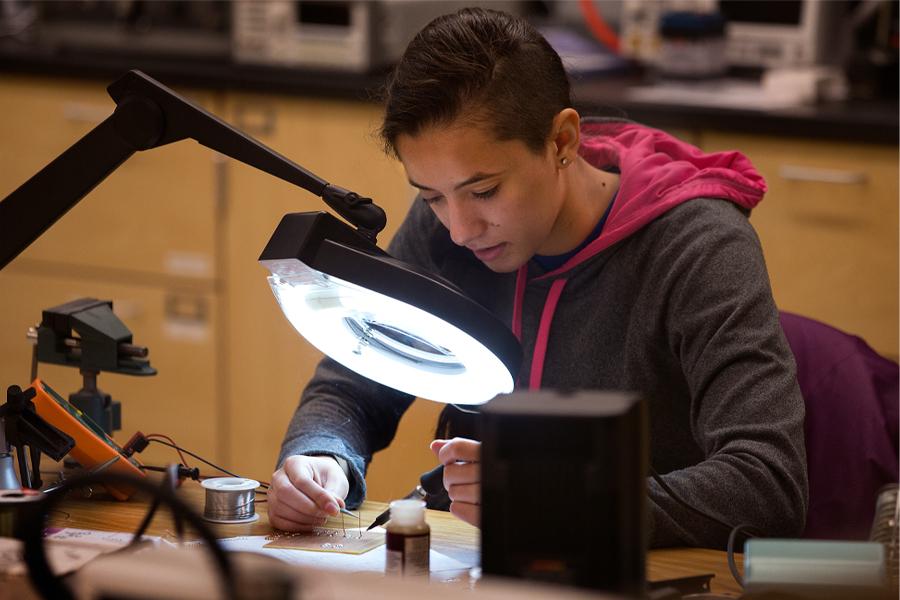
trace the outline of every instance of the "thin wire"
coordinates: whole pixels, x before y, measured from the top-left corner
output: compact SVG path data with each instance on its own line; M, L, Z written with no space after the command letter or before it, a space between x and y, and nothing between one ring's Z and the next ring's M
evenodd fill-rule
M464 413L469 414L480 414L480 411L475 410L465 409L460 406L456 404L451 404L449 405Z
M238 477L242 477L217 465L203 458L198 455L178 446L159 439L149 439L149 441L168 446L181 451L222 472L233 477ZM267 482L260 481L260 487L269 488L269 483Z
M167 435L163 434L152 433L147 435L143 436L149 440L155 437L164 439L174 446L176 443L172 438ZM183 465L186 467L190 468L189 464L180 450L176 450Z
M734 547L737 536L741 530L747 528L747 525L739 525L734 527L729 535L727 546L727 558L729 569L733 577L742 589L744 588L744 582L742 577L737 568L734 557Z

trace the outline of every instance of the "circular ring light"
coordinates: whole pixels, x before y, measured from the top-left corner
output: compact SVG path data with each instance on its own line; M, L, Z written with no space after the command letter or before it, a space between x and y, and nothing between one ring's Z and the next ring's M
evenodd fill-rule
M503 323L449 282L394 259L370 242L346 237L354 231L326 213L299 213L285 217L260 260L272 273L268 281L282 309L292 325L318 349L351 370L387 386L425 399L456 404L482 404L501 393L511 393L522 353L516 339ZM290 240L288 251L279 244L275 239ZM295 223L279 234L288 219Z

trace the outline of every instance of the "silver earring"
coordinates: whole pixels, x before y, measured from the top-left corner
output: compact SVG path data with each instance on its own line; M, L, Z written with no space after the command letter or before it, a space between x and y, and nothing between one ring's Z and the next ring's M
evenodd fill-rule
M566 166L569 164L569 159L566 157L562 157L560 160L560 164L565 167Z

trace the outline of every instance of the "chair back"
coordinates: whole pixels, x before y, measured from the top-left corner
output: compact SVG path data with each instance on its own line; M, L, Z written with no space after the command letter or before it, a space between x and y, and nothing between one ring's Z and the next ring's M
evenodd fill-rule
M814 320L782 311L780 316L783 329L796 360L798 381L806 406L805 428L809 485L809 505L807 522L803 537L823 539L867 539L871 528L879 489L889 483L898 481L898 420L900 416L900 400L898 396L898 364L878 354L861 339Z

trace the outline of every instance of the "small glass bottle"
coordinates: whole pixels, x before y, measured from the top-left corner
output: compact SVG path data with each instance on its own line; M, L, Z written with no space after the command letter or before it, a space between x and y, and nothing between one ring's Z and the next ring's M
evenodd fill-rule
M425 519L425 502L420 499L393 500L390 504L390 519L386 527L386 556L385 573L407 576L429 576L430 542L430 528Z

